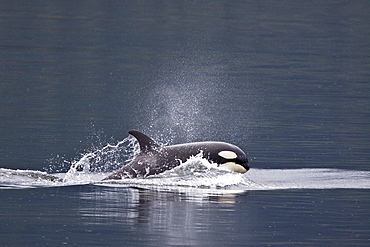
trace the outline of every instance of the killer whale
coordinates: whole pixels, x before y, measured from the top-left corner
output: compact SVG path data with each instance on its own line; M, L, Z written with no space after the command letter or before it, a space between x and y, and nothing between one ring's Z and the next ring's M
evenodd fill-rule
M192 156L195 156L201 153L208 161L218 164L219 166L235 172L246 173L249 169L248 161L244 152L238 147L232 144L221 142L201 142L187 143L168 146L161 146L158 144L151 138L139 131L133 130L128 132L137 139L140 147L140 152L132 161L104 179L102 180L115 180L127 178L134 178L139 177L144 178L148 176L158 174L178 166Z

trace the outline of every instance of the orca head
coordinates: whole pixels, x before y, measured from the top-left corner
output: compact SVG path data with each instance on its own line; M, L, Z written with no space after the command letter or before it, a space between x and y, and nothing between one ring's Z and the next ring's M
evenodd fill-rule
M227 147L222 150L217 152L217 156L213 154L213 158L216 163L220 165L218 166L234 172L244 173L247 172L250 168L245 154L241 149L236 146L229 144Z

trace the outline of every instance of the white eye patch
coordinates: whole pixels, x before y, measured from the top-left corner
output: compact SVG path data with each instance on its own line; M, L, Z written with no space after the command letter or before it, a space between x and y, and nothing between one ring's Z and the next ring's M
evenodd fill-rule
M237 154L232 151L220 151L218 154L219 156L224 158L227 159L235 159L237 156Z

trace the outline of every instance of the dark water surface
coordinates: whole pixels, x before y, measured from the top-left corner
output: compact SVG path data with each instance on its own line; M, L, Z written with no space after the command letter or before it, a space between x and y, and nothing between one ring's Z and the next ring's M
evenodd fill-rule
M365 1L10 1L0 2L0 168L56 172L67 172L72 160L78 160L85 152L124 139L129 129L140 129L163 143L178 143L190 141L211 140L232 142L245 150L252 168L271 169L327 168L369 172L370 167L370 4ZM222 194L145 190L123 187L106 187L94 185L11 190L0 190L0 241L2 246L66 245L89 246L149 246L154 245L226 246L285 245L330 246L368 246L370 242L369 188L361 185L358 189L312 189L259 190ZM362 184L369 177L366 172Z
M182 194L119 188L110 188L87 186L48 188L25 190L2 191L1 212L7 211L7 215L1 215L2 239L9 246L62 245L93 246L236 246L274 245L357 246L366 246L369 240L368 230L370 219L368 211L369 200L368 191L354 190L305 190L249 192L241 195L233 195L201 197L188 197Z

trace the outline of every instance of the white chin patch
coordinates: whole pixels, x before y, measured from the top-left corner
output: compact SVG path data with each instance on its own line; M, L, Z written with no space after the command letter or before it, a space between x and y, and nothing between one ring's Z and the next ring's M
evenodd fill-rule
M248 171L242 166L233 162L226 162L228 163L221 164L220 167L235 172L244 173Z
M232 151L221 151L217 154L220 156L226 159L233 159L237 158L237 154Z

